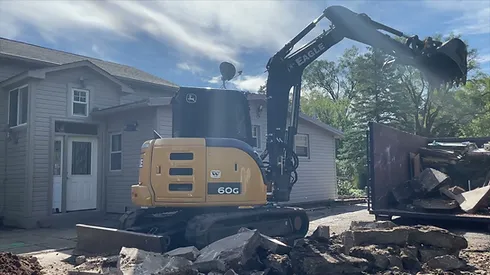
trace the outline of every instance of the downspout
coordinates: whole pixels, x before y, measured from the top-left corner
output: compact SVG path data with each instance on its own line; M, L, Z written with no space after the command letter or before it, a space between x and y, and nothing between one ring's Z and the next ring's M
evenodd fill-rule
M5 216L6 200L7 195L6 197L7 189L6 191L7 182L7 178L8 154L7 156L8 150L8 140L9 132L8 134L9 129L8 125L7 125L4 130L5 135L4 144L4 168L3 166L4 172L4 176L2 182L2 191L3 195L2 204L0 210L0 226L3 226L3 221Z

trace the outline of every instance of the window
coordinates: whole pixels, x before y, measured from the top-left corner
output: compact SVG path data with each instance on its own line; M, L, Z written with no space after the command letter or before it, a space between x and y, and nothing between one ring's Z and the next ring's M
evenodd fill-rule
M111 134L110 143L110 171L120 171L122 167L122 135L119 133L115 134Z
M300 157L305 157L309 158L309 135L305 134L298 134L296 135L295 136L295 150L296 154Z
M26 124L28 120L28 86L27 85L14 89L9 92L9 105L8 122L10 127L12 127Z
M88 116L88 112L89 92L86 90L77 89L73 89L72 92L72 115L77 116L84 116L84 117Z
M253 147L256 148L261 148L260 130L260 126L258 125L253 125L252 128L252 138L253 138L255 143Z

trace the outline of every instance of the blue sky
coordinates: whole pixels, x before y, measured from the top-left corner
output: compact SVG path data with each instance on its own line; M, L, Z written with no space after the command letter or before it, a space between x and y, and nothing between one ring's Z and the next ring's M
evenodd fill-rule
M87 1L1 0L0 13L0 36L8 38L134 66L180 85L219 87L219 64L223 61L229 61L235 64L238 70L243 70L243 75L235 79L228 87L251 91L263 84L266 78L265 68L268 58L299 32L328 6L341 4L355 11L368 14L371 18L408 34L416 34L423 37L437 33L446 34L452 32L461 33L471 48L477 48L480 54L480 67L490 74L490 1L486 0L450 0L374 1L370 0L350 1L262 1L256 0L242 1ZM365 46L345 39L324 54L323 59L334 60L347 48L353 45ZM325 18L322 23L297 45L307 42L329 26L329 21Z

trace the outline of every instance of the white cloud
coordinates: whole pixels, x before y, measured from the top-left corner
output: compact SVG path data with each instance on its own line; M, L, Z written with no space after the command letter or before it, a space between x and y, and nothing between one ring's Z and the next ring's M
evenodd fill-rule
M7 14L3 14L0 7L0 36L4 37L8 39L15 39L21 32L20 28L16 25L13 23L15 22L13 18Z
M479 57L477 61L481 64L485 64L489 62L490 62L490 52L489 54L481 55Z
M204 71L204 69L199 66L194 64L191 64L184 62L177 64L177 68L178 68L181 70L188 71L192 73L193 74L198 74Z
M235 89L254 93L257 92L260 86L265 85L267 78L267 74L262 74L258 75L244 75L238 76L232 80L226 83L226 87L230 89ZM211 84L222 84L221 76L215 76L205 81Z
M206 82L213 84L217 84L222 82L221 80L221 76L215 76L213 77Z
M488 0L458 1L440 1L426 0L425 4L429 7L445 14L451 13L455 15L455 18L446 22L449 24L452 31L458 34L467 35L490 34L490 5Z
M256 75L252 76L246 75L237 77L237 78L230 81L238 90L241 90L251 92L257 92L260 86L264 85L265 84L267 79L267 75L266 74L262 74L260 75Z
M229 61L238 65L240 53L260 49L273 53L297 33L322 11L321 5L304 5L300 2L291 1L133 1L65 1L44 1L2 1L1 14L8 14L8 20L5 15L0 16L0 26L4 29L16 29L7 34L12 37L19 34L19 26L34 28L47 40L73 40L85 37L92 38L97 34L103 39L131 39L140 34L149 35L161 42L174 47L189 57L205 57L213 61ZM116 36L104 35L108 33Z

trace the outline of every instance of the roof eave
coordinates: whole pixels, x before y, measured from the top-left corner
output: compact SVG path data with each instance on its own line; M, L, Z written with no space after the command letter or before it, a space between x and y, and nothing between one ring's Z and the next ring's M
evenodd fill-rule
M301 118L325 130L332 134L334 138L338 139L342 139L344 137L344 133L341 131L318 120L306 115L307 114L301 113L300 114L300 118Z
M171 97L150 97L150 98L139 101L129 103L93 111L92 110L91 115L95 117L99 117L106 116L132 110L139 108L150 107L154 107L165 106L170 105Z
M19 82L20 81L27 79L44 79L40 75L34 72L30 71L26 71L24 72L19 74L11 77L1 82L0 83L0 88L4 88Z
M90 115L94 117L102 117L115 114L122 112L145 107L149 107L148 101L147 99L139 101L130 103L111 107L92 111Z
M305 114L304 113L300 113L300 118L309 122L315 125L332 134L334 138L339 139L343 138L345 134L341 131L320 121ZM267 102L266 99L266 95L254 93L248 93L248 96L247 96L250 101L258 101Z
M145 85L153 87L164 88L174 90L178 90L179 88L180 87L176 84L174 84L174 86L161 83L156 83L145 81L140 80L126 77L120 76L114 76L117 78L121 80L121 81L125 81L132 82L132 83Z
M62 64L43 60L40 59L30 58L29 58L21 56L0 52L0 57L4 57L16 60L27 62L34 63L42 65L46 65L51 66L61 65Z
M90 68L98 73L102 75L114 83L120 86L123 93L131 94L135 93L133 89L103 69L88 60L80 60L82 61L77 61L70 63L68 63L54 67L51 67L34 70L35 71L44 77L46 73L53 72L60 70L63 70L77 68L85 66Z

